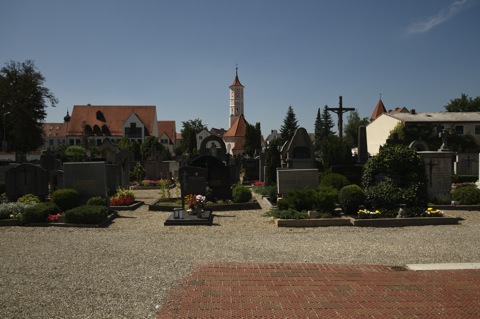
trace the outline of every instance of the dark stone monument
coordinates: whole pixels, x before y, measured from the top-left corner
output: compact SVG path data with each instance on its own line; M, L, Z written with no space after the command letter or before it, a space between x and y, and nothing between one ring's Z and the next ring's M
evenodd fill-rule
M226 146L222 138L218 136L214 135L210 135L203 139L200 145L199 154L200 156L205 155L209 155L215 157L223 162L227 162L227 155Z
M5 179L6 195L10 201L15 201L20 197L27 194L32 194L44 199L49 194L48 185L49 179L48 172L39 166L31 164L12 164L10 169L5 172Z
M232 198L232 194L230 178L230 167L228 167L221 161L217 158L209 155L200 156L193 160L190 164L190 166L199 167L206 169L207 173L207 180L208 186L213 192L213 197L221 199L228 199Z
M116 160L120 168L120 185L122 188L126 188L129 186L130 178L130 172L133 160L134 160L134 154L131 152L127 150L122 150L117 153Z
M107 191L107 183L106 162L66 162L64 165L64 184L65 188L72 188L78 191L82 200L85 201L94 196L99 196L104 198L108 196Z
M282 150L282 166L284 167L298 169L307 169L316 168L314 149L312 141L305 128L298 128L295 132L291 140L285 144Z
M198 167L188 166L184 166L179 169L180 186L182 201L182 207L184 207L185 196L190 194L197 195L206 195L207 178L208 170L204 168Z
M259 181L259 160L257 159L244 159L243 164L244 168L244 172L243 183L250 183L255 180Z
M362 165L366 163L368 160L369 154L368 156L367 140L366 131L366 127L362 124L358 129L358 163Z

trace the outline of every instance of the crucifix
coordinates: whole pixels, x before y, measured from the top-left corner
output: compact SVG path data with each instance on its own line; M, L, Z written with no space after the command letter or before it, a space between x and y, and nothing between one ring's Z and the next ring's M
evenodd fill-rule
M342 101L342 96L339 96L339 107L337 108L331 108L327 107L326 109L335 113L337 113L338 117L338 126L340 141L343 141L343 113L345 113L349 111L353 111L356 109L354 108L343 108Z
M430 188L432 185L432 176L433 166L437 165L435 162L434 164L432 159L430 159L429 163L425 165L429 166L429 178Z

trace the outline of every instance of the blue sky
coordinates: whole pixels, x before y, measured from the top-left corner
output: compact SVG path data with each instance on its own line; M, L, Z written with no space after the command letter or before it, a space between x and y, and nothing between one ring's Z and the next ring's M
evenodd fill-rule
M67 111L77 104L122 105L157 105L158 120L175 120L179 132L183 121L199 118L210 127L228 128L229 104L229 86L233 82L237 63L240 80L245 87L245 117L252 125L259 121L265 137L273 129L280 129L289 105L293 108L300 126L312 132L318 108L338 106L338 96L343 95L343 106L356 108L361 117L370 117L381 95L386 108L405 107L421 112L445 111L443 105L465 93L471 97L480 96L480 0L351 0L301 0L297 1L261 0L228 1L222 0L139 0L135 1L81 0L0 0L0 62L32 60L46 79L45 85L60 99L57 108L47 107L47 122L61 122Z

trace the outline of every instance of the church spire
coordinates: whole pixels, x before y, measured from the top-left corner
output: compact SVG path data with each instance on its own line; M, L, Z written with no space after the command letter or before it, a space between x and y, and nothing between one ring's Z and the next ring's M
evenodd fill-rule
M238 76L238 66L236 66L236 71L235 78L233 84L229 86L230 90L230 102L229 123L229 127L231 127L239 117L239 116L244 114L244 86L240 82Z

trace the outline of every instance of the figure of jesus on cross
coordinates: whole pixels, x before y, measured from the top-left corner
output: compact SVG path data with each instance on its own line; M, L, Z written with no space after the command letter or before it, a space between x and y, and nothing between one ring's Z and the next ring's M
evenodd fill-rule
M356 109L354 108L343 108L342 103L342 96L339 96L339 107L337 108L331 108L327 107L326 109L335 113L337 113L338 117L338 129L339 133L340 141L343 141L343 113L345 113L349 111L353 111Z

